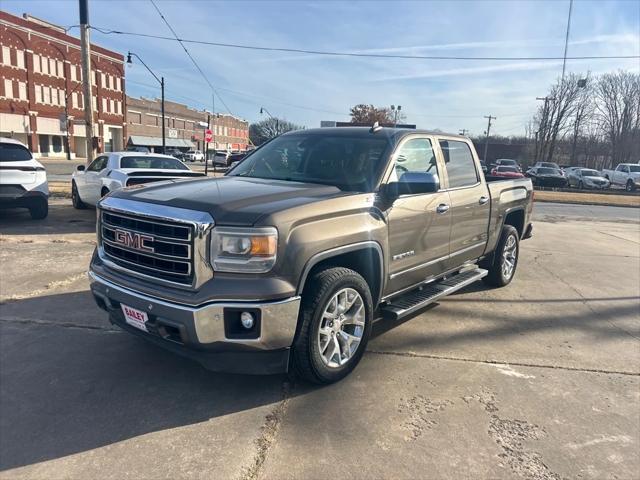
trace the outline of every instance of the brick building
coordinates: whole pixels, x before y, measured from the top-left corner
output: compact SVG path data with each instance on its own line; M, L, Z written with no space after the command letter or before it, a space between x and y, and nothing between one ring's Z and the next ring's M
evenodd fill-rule
M165 100L165 140L166 146L185 150L189 149L204 150L203 138L208 112L191 108L183 104ZM157 99L137 98L127 96L127 118L128 146L144 146L157 150L162 144L161 100ZM248 122L229 115L224 115L219 113L209 119L215 142L208 146L212 149L239 150L246 150L248 142Z
M20 18L0 10L0 136L12 137L28 145L36 157L66 157L65 145L68 138L72 157L86 157L86 151L82 85L80 39L66 34L64 29L26 14ZM99 152L122 150L126 136L125 111L124 57L120 54L92 44L91 50L92 98L94 113L94 135L97 139ZM65 104L68 110L68 121L65 123ZM68 136L64 127L68 124Z

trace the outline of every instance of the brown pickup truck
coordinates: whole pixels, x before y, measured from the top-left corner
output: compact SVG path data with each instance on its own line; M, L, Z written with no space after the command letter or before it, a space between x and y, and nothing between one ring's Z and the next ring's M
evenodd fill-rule
M402 318L479 279L496 288L511 283L517 267L520 240L531 236L532 185L529 179L486 181L472 143L466 137L406 129L350 127L303 130L279 136L251 153L223 177L170 182L126 188L108 195L98 204L98 243L90 266L91 288L97 304L109 313L110 321L159 345L197 360L212 370L246 373L273 373L291 371L312 382L331 383L347 375L362 358L375 320Z

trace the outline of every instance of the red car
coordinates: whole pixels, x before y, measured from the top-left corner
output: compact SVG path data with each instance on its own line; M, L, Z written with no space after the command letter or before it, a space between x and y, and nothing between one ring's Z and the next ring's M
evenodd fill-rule
M490 175L492 176L510 178L520 178L524 177L517 167L509 166L498 166L493 168Z

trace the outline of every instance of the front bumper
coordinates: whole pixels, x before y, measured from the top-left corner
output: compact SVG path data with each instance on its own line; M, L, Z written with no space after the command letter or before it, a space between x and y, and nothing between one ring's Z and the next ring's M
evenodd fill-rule
M111 282L90 271L91 291L98 306L108 312L110 321L127 331L138 335L164 348L197 361L210 370L235 373L266 374L287 372L290 348L295 335L300 304L300 297L292 297L277 301L253 302L212 302L196 307L169 302L134 291ZM146 312L149 319L146 324L148 333L126 324L121 304ZM254 313L256 320L255 328L247 334L237 329L234 323L242 310Z

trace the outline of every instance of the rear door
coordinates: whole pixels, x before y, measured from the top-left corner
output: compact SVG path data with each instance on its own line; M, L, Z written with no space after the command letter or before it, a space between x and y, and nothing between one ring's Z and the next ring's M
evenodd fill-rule
M490 200L488 190L477 167L472 148L467 142L454 138L440 138L439 145L443 159L446 176L446 184L451 206L450 257L447 263L447 268L454 268L469 260L475 259L483 254L487 240L487 235L490 213Z
M390 257L390 277L386 293L391 293L420 282L431 276L441 272L448 256L450 227L449 196L447 191L423 194L403 195L396 199L388 211L388 222ZM440 168L437 161L435 146L435 139L427 136L411 136L400 143L392 159L392 168L388 182L398 181L406 172L428 172L440 175Z

